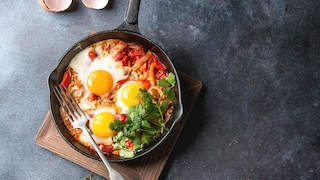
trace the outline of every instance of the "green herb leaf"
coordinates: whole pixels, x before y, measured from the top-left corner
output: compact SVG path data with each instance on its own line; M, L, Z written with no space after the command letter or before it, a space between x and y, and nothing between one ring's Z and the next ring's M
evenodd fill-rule
M125 143L125 138L127 137L125 137L123 132L121 131L120 131L114 136L113 137L113 141L115 142L119 142L115 144L114 147L116 149L121 149L123 145L124 147Z
M151 125L149 124L147 120L143 120L142 122L141 120L141 126L147 128L151 127Z
M124 124L120 121L118 120L114 120L114 121L110 123L109 127L110 129L115 131L119 131L123 128Z
M168 75L167 79L169 83L170 83L172 87L175 86L176 82L174 74L170 72Z
M158 85L162 87L167 88L171 85L170 84L167 79L160 79L158 83Z
M148 145L152 142L153 138L153 136L148 134L143 134L141 138L141 146L143 147Z
M134 157L135 154L134 151L127 149L121 149L120 152L120 154L119 154L121 157L128 158Z
M168 101L164 101L161 105L160 110L161 108L161 112L165 112L169 106L169 102Z
M175 99L175 92L171 89L166 89L165 88L164 93L170 101L174 101Z

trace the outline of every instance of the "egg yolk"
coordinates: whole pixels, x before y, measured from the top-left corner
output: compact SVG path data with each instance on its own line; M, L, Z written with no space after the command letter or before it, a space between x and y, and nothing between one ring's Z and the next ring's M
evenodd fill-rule
M116 134L117 133L109 128L109 124L114 121L115 117L114 115L108 112L103 112L98 114L97 114L92 121L92 130L94 134L100 137L104 138L112 136Z
M106 71L102 70L97 70L90 73L87 79L87 86L90 92L91 92L99 96L105 94L111 91L113 84L113 79L110 73Z
M123 103L127 106L133 106L138 104L140 98L136 96L139 94L139 89L143 88L141 84L137 83L131 83L124 86L121 95L121 99Z

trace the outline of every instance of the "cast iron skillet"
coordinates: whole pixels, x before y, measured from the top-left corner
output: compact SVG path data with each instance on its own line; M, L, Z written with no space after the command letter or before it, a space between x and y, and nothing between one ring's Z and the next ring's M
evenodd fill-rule
M180 120L183 113L183 108L181 100L181 93L179 77L173 64L164 51L158 46L140 34L138 27L138 13L140 4L140 0L130 0L125 20L117 29L113 30L100 32L81 40L68 50L61 60L57 67L50 75L48 80L50 92L50 102L52 119L58 131L65 141L74 149L86 156L97 160L101 160L97 153L84 146L73 138L64 124L59 112L59 103L53 93L53 88L61 81L66 68L74 56L91 44L108 39L119 39L128 42L133 42L155 53L166 67L168 71L174 73L176 78L176 85L175 89L176 95L176 99L174 111L169 122L167 123L167 127L169 127L169 131L156 140L144 151L139 153L134 158L120 158L119 156L111 155L105 155L110 162L121 162L131 160L142 156L154 149L170 134L175 124Z

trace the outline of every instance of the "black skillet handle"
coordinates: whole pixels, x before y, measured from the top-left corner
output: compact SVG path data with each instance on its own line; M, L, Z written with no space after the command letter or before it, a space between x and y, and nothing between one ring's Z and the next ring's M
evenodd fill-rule
M129 0L129 3L126 16L123 23L117 28L115 29L117 30L124 31L128 31L140 34L140 32L138 26L138 16L140 4L140 0Z

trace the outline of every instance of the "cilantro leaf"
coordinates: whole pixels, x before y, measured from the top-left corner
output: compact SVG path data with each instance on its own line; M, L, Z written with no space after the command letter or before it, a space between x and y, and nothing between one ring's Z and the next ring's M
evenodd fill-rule
M171 89L166 89L165 88L164 93L170 101L174 101L175 99L175 92Z
M152 126L147 122L149 121L144 120L142 121L141 122L142 127L145 127L148 128Z
M127 149L121 149L120 152L120 154L119 154L121 157L128 158L134 157L135 154L134 151Z
M148 134L143 134L141 138L141 146L144 147L145 145L149 145L152 141L153 140L153 136Z
M120 121L118 120L114 120L114 121L110 123L109 127L110 129L115 131L119 131L123 128L124 124Z
M161 112L165 112L169 106L169 103L170 102L166 101L162 103L160 107L161 111Z
M164 88L168 88L170 85L170 84L167 79L160 79L158 83L158 85Z
M167 80L171 85L172 87L175 86L176 82L174 74L171 72L168 74Z

